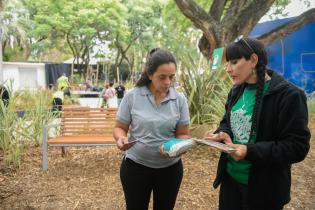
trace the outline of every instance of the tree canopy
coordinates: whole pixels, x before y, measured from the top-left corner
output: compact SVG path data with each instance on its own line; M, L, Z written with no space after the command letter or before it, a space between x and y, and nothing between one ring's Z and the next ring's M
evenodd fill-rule
M33 18L36 27L32 30L32 36L40 40L49 38L52 39L63 38L71 50L72 53L75 58L81 58L85 64L89 63L90 56L89 55L98 40L104 41L114 39L117 33L123 33L124 29L123 26L125 7L117 1L101 0L93 0L89 1L81 0L71 0L73 1L61 0L50 1L42 0L34 1L30 0L26 0L30 9L34 10Z
M141 71L144 60L149 50L153 47L160 47L168 49L176 53L177 57L182 58L180 62L186 62L188 54L192 62L199 62L199 50L209 58L215 48L223 46L241 35L247 36L260 19L273 7L275 12L282 14L284 9L291 0L158 0L154 1L138 0L92 0L88 1L82 0L0 0L0 26L4 33L2 40L5 61L20 61L24 60L31 61L60 62L71 57L79 57L87 65L91 57L109 58L115 69L122 64L128 67L131 75L136 74L136 71ZM271 43L289 33L315 19L315 9L311 9L298 17L292 19L284 25L257 37L266 44ZM309 0L299 0L303 3L309 3Z

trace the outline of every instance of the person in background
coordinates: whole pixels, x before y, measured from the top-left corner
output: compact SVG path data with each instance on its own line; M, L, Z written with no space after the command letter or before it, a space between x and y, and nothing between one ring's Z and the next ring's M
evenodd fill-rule
M125 88L122 84L122 82L119 82L119 85L115 88L117 97L117 100L118 108L124 96L125 92Z
M2 85L0 85L0 98L4 105L7 106L9 103L10 95L8 90Z
M64 94L70 97L71 93L70 95L70 84L68 78L64 72L62 75L62 76L57 79L57 88L60 92L61 90L65 93Z
M52 110L53 112L58 114L62 111L62 107L64 99L64 94L65 96L63 89L59 90L57 87L57 89L53 94L53 106Z
M104 96L106 100L107 106L109 108L113 108L117 107L117 102L115 96L116 93L114 88L113 87L113 83L111 82L106 90Z
M128 92L123 98L118 110L116 124L114 130L114 137L120 150L125 152L120 171L120 177L125 197L127 210L147 210L149 204L151 192L153 192L153 210L169 210L173 209L183 176L183 165L180 157L172 158L167 157L163 151L159 151L159 147L165 142L171 138L175 137L180 138L189 138L189 114L187 101L184 95L176 91L172 86L175 79L176 67L177 69L175 58L170 52L160 49L155 49L150 52L145 69L137 83L135 88ZM137 142L127 143L134 140L140 140Z
M222 153L218 164L217 175L213 185L216 189L220 183L219 210L281 210L290 200L291 174L291 164L302 161L306 156L310 147L310 132L308 126L308 112L305 93L272 70L267 69L267 55L265 47L260 41L250 38L243 38L227 46L226 50L227 72L231 77L234 85L229 94L226 104L226 112L217 130L212 134L208 134L206 139L223 142L237 150L229 154Z
M106 90L110 87L108 86L110 85L106 84L103 89L101 93L101 96L103 99L102 107L107 107L107 102L105 96Z
M66 87L69 87L70 84L69 83L68 78L64 72L57 80L57 88L58 90L62 90Z

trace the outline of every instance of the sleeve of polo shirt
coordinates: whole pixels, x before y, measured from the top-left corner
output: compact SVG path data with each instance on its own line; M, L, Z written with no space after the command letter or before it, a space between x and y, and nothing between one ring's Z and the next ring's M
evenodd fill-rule
M179 108L180 112L180 118L177 124L178 125L189 125L190 121L190 119L188 105L186 97L181 93L178 95L180 95L179 99L181 100L179 102L180 106Z
M132 96L132 94L127 94L122 100L120 104L118 112L116 116L116 120L122 123L129 125L131 122L131 108L132 100L131 102Z

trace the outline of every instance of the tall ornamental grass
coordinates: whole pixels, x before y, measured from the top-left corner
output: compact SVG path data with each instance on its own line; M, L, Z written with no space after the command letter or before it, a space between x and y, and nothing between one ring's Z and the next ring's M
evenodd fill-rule
M53 99L49 91L40 90L35 92L27 91L23 92L20 96L28 96L29 100L30 100L32 105L28 108L26 109L25 118L25 125L27 129L28 139L31 143L37 146L41 145L42 137L42 131L43 125L47 124L53 120L54 118L54 114L50 110L51 105Z
M14 100L9 100L9 103L6 107L2 101L0 101L0 119L1 117L0 124L0 149L2 150L4 158L5 165L12 165L15 167L19 167L21 162L21 158L23 147L23 140L25 140L24 135L24 127L23 129L24 120L18 117L12 104Z
M224 105L229 91L231 87L231 81L223 67L214 71L210 69L209 62L202 61L202 57L198 63L187 54L185 57L180 60L184 62L181 67L181 86L185 94L188 99L189 108L191 119L191 124L218 124L222 117L224 113Z
M308 102L307 100L309 115L309 117L311 121L315 122L315 93L314 91L311 95L310 93L310 97L308 97Z
M0 101L0 149L2 152L4 157L4 161L7 166L20 167L22 156L25 148L31 145L37 146L41 144L42 130L43 125L52 121L54 117L50 110L52 102L52 96L50 92L43 90L34 91L32 90L25 90L16 92L13 94L11 90L9 90L10 96L9 102L6 107L2 101Z

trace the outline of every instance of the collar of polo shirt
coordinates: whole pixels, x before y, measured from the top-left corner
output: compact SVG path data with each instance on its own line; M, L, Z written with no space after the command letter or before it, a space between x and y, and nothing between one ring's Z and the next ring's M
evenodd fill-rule
M166 97L173 100L177 98L177 95L175 90L174 87L170 87L168 96ZM141 96L142 95L152 95L151 91L149 90L147 86L144 86L140 87Z

